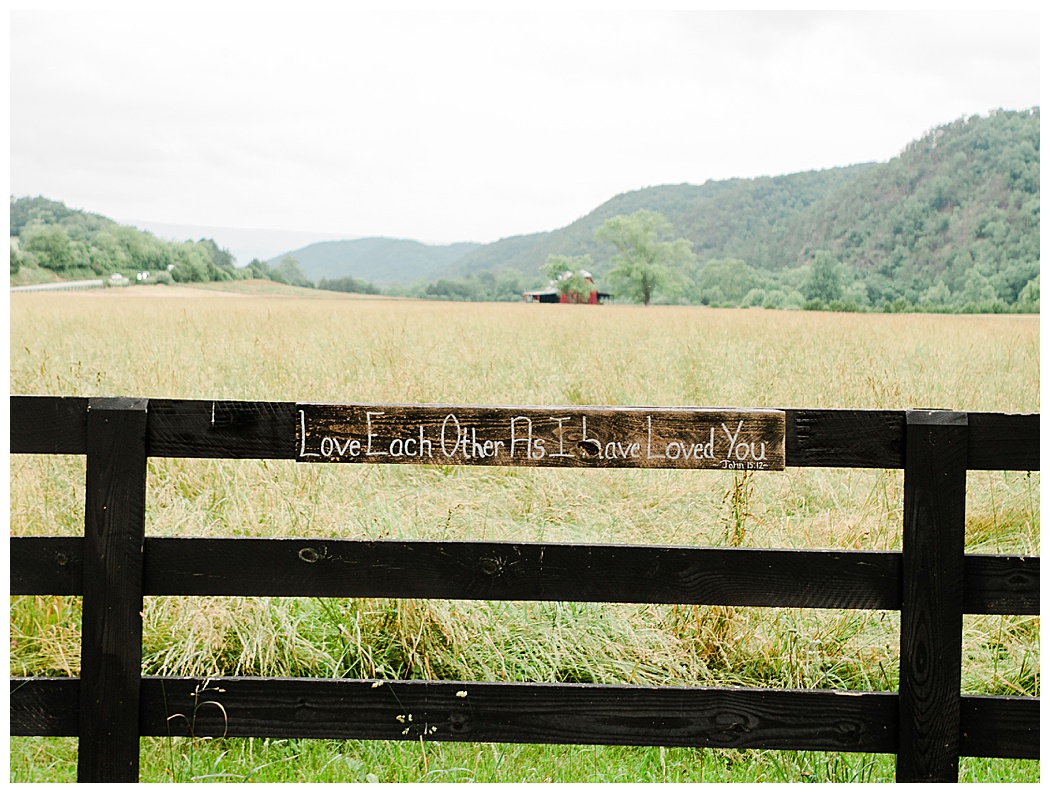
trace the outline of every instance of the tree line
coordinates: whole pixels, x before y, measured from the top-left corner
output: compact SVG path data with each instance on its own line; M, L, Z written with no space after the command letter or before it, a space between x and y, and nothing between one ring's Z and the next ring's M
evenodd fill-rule
M474 268L512 264L538 280L557 256L575 260L624 301L748 307L858 311L1038 312L1040 279L1039 108L962 118L928 132L887 163L769 177L648 188L619 196L562 230L500 241L470 253L463 263ZM677 265L664 268L659 284L647 285L647 275L625 280L624 251L610 239L610 226L626 222L615 218L636 218L638 228L648 227L662 243L678 242ZM663 218L638 220L645 211ZM459 283L464 292L470 287L465 277Z
M12 198L10 202L10 272L12 281L32 282L106 277L119 274L129 281L154 284L222 281L262 278L292 285L313 286L291 256L274 265L255 259L245 267L238 267L232 254L210 239L164 242L148 232L119 224L103 216L67 207L61 202L39 197Z
M442 277L380 287L357 276L322 278L316 286L328 290L458 301L517 301L525 291L550 282L560 290L584 290L579 271L589 271L601 289L623 302L845 311L1039 312L1039 109L1026 111L1001 111L959 120L932 130L888 162L782 176L648 188L618 196L564 229L502 240L468 250ZM242 268L212 240L164 242L146 233L44 198L11 198L11 279L79 278L121 273L131 278L148 271L152 283L263 278L298 286L315 287L292 255L270 264L257 259Z

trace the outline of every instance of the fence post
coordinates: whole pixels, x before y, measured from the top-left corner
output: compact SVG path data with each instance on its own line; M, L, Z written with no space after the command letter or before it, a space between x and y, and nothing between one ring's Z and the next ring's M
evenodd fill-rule
M962 618L968 414L948 411L911 411L907 413L904 488L903 563L900 651L898 782L957 782L960 735Z
M142 576L145 515L147 399L93 398L88 401L86 455L87 459L79 726L78 782L133 782L138 780L139 758L139 704L141 677L142 607Z

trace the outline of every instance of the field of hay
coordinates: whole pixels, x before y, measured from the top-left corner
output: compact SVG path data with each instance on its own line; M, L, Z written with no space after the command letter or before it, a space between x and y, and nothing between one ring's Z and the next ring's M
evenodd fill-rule
M228 295L155 287L11 297L11 393L336 402L874 408L938 407L975 411L1038 412L1038 316L868 315L665 307L441 303L294 294ZM145 610L144 671L149 674L246 674L772 686L895 690L897 614L880 612L437 601L149 598ZM747 475L712 471L579 471L423 466L298 466L292 461L152 460L148 479L147 532L152 535L454 539L888 550L900 548L902 477L899 471L801 469ZM764 752L343 742L144 741L143 778L381 781L759 781L893 779L892 757ZM1039 554L1039 474L979 472L968 478L967 551ZM968 617L962 685L967 693L1039 694L1038 618ZM84 460L76 457L12 457L10 526L13 534L79 534L82 530ZM77 674L79 600L56 597L11 599L11 674ZM75 741L17 738L11 746L11 781L71 779L75 774ZM1038 780L1038 762L963 760L962 779Z

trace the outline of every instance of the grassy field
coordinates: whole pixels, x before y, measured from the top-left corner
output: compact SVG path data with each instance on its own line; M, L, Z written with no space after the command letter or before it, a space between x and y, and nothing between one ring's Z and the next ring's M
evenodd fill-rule
M67 294L18 294L11 297L11 393L344 402L898 408L924 407L1017 412L1039 411L1038 316L863 315L658 307L435 303L296 293L234 294L154 287ZM145 612L144 671L149 674L244 674L732 685L895 690L898 615L885 612L389 600L344 601L224 598L148 598ZM583 471L408 466L299 466L289 461L152 460L149 477L146 531L152 535L462 539L892 550L900 547L901 472L806 469L746 476L729 472ZM144 741L143 780L380 781L889 781L893 775L893 757L848 754L311 741ZM968 478L968 552L1039 553L1039 475L981 471ZM1038 618L967 617L962 686L967 693L1039 694ZM11 531L13 535L82 533L84 460L76 457L17 457L11 460ZM11 673L74 675L78 672L79 602L76 598L11 598ZM75 741L15 738L11 745L11 781L61 780L75 777ZM1036 781L1038 762L963 759L962 778L981 781Z

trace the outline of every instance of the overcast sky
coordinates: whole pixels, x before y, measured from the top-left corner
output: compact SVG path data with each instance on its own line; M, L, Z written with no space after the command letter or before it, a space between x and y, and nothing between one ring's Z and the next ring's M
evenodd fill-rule
M334 12L268 11L169 12L31 11L11 15L11 195L42 195L107 217L183 225L322 232L329 238L389 236L439 243L495 239L563 227L617 194L652 185L780 174L889 159L931 127L995 108L1025 109L1039 104L1039 20L1036 12L557 12Z

